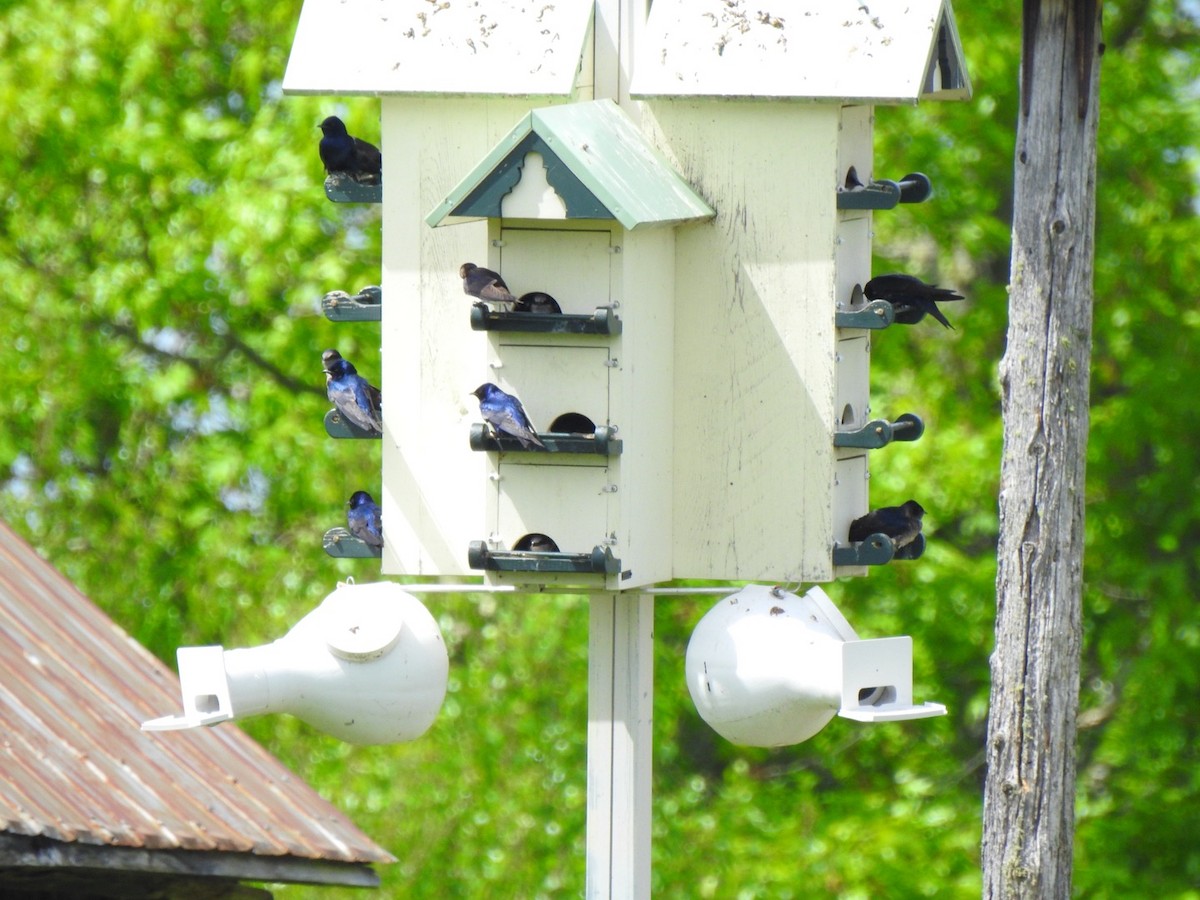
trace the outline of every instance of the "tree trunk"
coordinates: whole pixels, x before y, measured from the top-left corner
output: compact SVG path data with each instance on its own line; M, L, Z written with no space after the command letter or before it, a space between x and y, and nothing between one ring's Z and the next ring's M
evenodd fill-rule
M1083 505L1091 339L1097 97L1100 20L1099 0L1024 0L1021 106L1017 135L1009 332L1000 374L1005 434L1001 474L996 633L989 718L983 836L983 895L988 898L1065 898L1070 897L1074 814L1076 712L1078 707L1084 510Z

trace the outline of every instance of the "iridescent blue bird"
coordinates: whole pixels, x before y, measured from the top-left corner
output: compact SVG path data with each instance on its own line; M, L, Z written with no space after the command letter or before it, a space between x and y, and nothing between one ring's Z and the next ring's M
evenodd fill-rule
M381 151L368 142L348 134L345 124L336 116L329 116L320 123L323 136L319 144L319 154L326 171L331 174L343 172L358 180L378 180L381 175Z
M547 449L536 433L520 401L516 396L506 393L493 383L488 382L481 385L471 393L478 398L481 412L485 421L491 426L493 432L506 434L516 438L524 449Z
M327 383L327 396L344 418L362 430L373 434L382 435L381 392L356 373L355 367L341 356L336 349L328 349L322 354L323 368Z
M347 521L348 529L350 533L372 547L383 547L383 541L380 508L368 492L360 490L351 495L348 502Z

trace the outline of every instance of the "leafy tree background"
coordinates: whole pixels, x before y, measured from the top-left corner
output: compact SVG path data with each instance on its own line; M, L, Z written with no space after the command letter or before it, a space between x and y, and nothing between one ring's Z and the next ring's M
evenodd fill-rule
M377 328L329 324L318 312L322 293L379 282L378 209L327 203L321 191L316 122L336 111L363 137L378 134L373 101L282 97L280 84L300 4L278 0L100 0L84 7L31 0L0 5L0 115L6 123L0 214L0 325L6 361L0 404L0 513L134 636L170 663L179 644L251 645L276 638L345 576L371 577L370 563L328 559L319 542L352 491L378 485L379 447L326 439L320 352L335 345L366 373L378 372ZM925 557L830 589L862 635L914 635L917 696L945 701L949 717L875 728L837 720L805 745L770 752L727 745L698 720L682 680L685 642L713 598L659 600L656 615L654 885L664 897L976 897L982 766L992 623L1000 429L995 369L1003 349L1020 24L1011 4L978 0L956 10L975 90L975 101L877 110L877 173L927 172L938 190L932 202L876 216L876 271L905 270L964 290L970 301L948 311L957 329L894 328L874 340L873 409L923 415L926 437L878 456L873 466L873 502L921 499L931 543ZM1101 89L1095 338L1075 892L1095 897L1200 897L1199 627L1193 592L1200 579L1200 463L1194 426L1200 259L1197 217L1198 25L1194 3L1136 0L1108 5ZM579 597L520 600L474 595L429 598L452 652L451 687L444 712L424 740L400 747L351 748L284 716L249 721L243 726L401 859L381 872L389 896L574 896L583 885L586 605ZM323 890L285 887L282 897L320 896Z

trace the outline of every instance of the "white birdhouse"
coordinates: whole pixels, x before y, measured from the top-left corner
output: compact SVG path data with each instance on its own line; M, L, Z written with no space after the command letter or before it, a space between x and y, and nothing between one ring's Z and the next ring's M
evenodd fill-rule
M803 742L821 730L835 715L865 722L902 721L946 714L944 705L930 702L914 706L912 699L912 641L908 636L861 640L839 610L818 586L801 596L762 585L751 585L717 603L699 622L689 642L685 665L689 690L700 715L716 731L732 743L756 746L781 746Z
M888 547L847 544L850 523L871 507L903 500L868 496L869 455L890 442L920 436L919 418L869 409L871 340L886 339L891 307L864 302L859 288L870 278L872 212L929 194L917 160L887 161L891 182L876 176L872 151L873 106L970 96L953 14L947 0L916 0L900 8L789 6L779 16L741 0L659 0L615 34L590 0L568 0L538 10L511 0L468 6L397 0L381 7L305 0L284 85L287 92L381 96L383 171L383 572L419 576L486 575L487 581L626 589L671 579L827 581L892 557ZM517 395L554 452L527 452L490 440L470 391L488 380ZM553 320L473 309L457 275L465 261L498 271L517 295L535 291L553 296L563 311Z
M431 726L441 707L448 686L448 654L436 621L420 601L392 582L356 585L342 584L280 639L259 647L230 650L218 646L184 647L177 649L184 713L146 721L141 728L148 731L182 730L265 713L289 713L338 738L355 744L380 744L416 740Z
M676 226L708 220L714 213L662 159L618 105L606 100L536 109L523 118L425 220L433 227L482 216L489 223L487 267L502 273L514 294L539 293L553 297L563 314L491 313L476 305L471 311L472 326L489 334L477 381L492 381L518 396L552 452L525 452L514 441L485 441L483 424L474 425L473 449L487 453L487 478L481 482L484 516L471 541L468 563L494 581L566 581L620 589L672 578L673 341ZM526 553L530 534L548 536L558 551Z

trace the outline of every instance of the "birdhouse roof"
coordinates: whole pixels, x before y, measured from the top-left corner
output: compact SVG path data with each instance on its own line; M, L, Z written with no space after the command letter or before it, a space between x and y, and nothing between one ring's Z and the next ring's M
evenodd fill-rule
M360 94L562 96L572 93L591 19L594 0L559 0L535 5L521 0L394 0L348 3L343 0L304 0L283 82L285 93L318 94Z
M744 97L868 103L915 104L921 99L968 99L972 93L953 12L948 0L907 0L903 4L864 0L778 5L765 10L761 3L744 0L655 0L639 48L630 91L636 97Z
M432 226L501 215L501 201L520 181L527 154L540 153L546 170L546 180L565 205L566 218L616 219L626 229L655 225L671 225L711 218L716 213L696 194L618 106L609 99L535 109L525 116L425 219Z

